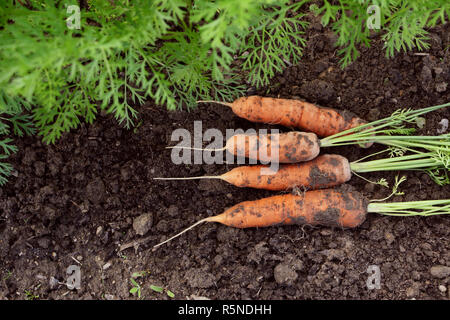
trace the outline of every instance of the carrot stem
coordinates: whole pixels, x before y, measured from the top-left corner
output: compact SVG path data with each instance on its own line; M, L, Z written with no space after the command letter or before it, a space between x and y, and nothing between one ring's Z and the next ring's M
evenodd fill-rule
M450 106L450 102L445 104L430 107L417 110L398 110L388 117L340 132L319 140L322 147L340 146L344 145L376 142L394 146L413 147L422 147L431 150L441 150L443 147L450 146L450 135L444 135L436 137L432 136L411 136L405 135L393 136L392 134L406 134L411 133L411 129L404 128L403 123L410 123L415 121L417 117L426 113ZM444 142L440 141L444 138Z
M429 216L445 214L450 214L450 199L446 199L444 200L436 200L414 201L408 202L386 203L370 203L367 208L368 212L376 213L384 215L397 216Z
M411 170L416 169L421 170L430 169L445 168L446 165L441 158L437 157L437 154L431 153L418 153L418 154L375 160L368 161L364 162L354 162L350 163L350 167L352 171L359 172L391 171L396 170Z

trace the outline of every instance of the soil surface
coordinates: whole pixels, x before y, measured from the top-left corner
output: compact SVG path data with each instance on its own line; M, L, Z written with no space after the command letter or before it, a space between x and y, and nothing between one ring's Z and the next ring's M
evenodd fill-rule
M370 214L362 226L354 230L305 226L292 226L242 230L215 224L201 225L155 251L151 247L202 218L216 214L239 202L277 194L273 192L238 188L217 180L185 181L154 181L152 177L173 177L221 174L233 165L176 165L171 162L171 151L164 147L177 143L170 140L173 129L185 128L193 133L194 121L201 120L203 129L260 128L290 129L253 123L237 118L227 107L205 104L192 111L169 112L149 102L140 109L140 125L134 130L121 129L111 116L100 115L94 125L83 125L50 146L42 144L38 137L26 138L18 143L20 151L12 159L17 174L0 191L0 299L139 299L129 291L133 286L130 280L134 272L143 299L170 299L166 291L157 292L149 286L159 286L174 293L176 299L447 299L450 295L450 218L445 216L396 218ZM401 53L390 59L385 58L380 38L375 36L371 50L362 48L360 59L344 70L339 67L334 35L319 23L312 21L312 29L307 33L308 44L300 64L288 68L263 89L248 88L248 94L287 98L302 99L325 106L348 110L370 121L387 116L398 108L420 108L450 102L450 50L450 25L429 31L432 38L430 51ZM405 195L394 196L390 201L405 201L450 198L450 186L439 187L423 172L406 173L408 180L400 186ZM349 184L371 199L381 199L391 192L354 176ZM425 115L426 122L420 134L436 135L442 118L450 119L449 109ZM335 148L323 151L344 155L352 161L381 149L375 146L369 149L354 147ZM68 279L67 268L72 265L79 266L81 273L81 289L69 290L65 283ZM367 288L368 268L374 264L381 269L380 288L371 290ZM392 184L396 173L364 174L367 179L375 180L384 177ZM134 241L136 245L120 251L120 247Z

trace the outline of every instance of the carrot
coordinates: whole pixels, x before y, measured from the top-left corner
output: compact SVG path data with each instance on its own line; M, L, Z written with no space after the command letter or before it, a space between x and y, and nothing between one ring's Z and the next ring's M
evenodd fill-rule
M358 173L386 171L421 170L429 174L436 183L442 186L450 183L446 173L450 159L444 151L450 144L446 145L444 140L442 148L434 151L424 151L407 148L402 150L411 152L412 154L367 161L361 160L386 152L392 152L389 148L352 162L339 155L323 154L310 161L300 163L279 165L276 169L265 165L243 166L237 167L221 175L173 178L153 178L157 180L183 180L206 179L219 179L239 187L248 187L269 190L284 190L300 186L310 189L328 188L342 184L350 180L353 173L362 178ZM373 183L388 186L381 180ZM367 181L372 182L364 178Z
M450 215L450 199L386 203L382 203L396 194L401 183L407 179L404 175L400 180L397 175L391 193L387 198L369 200L360 193L353 190L351 186L344 185L337 189L326 189L309 191L299 194L287 194L274 196L253 201L245 201L225 210L222 214L202 219L174 236L154 246L154 249L172 240L198 225L205 222L217 222L232 227L240 228L263 227L281 225L304 224L328 226L332 227L351 228L357 227L364 222L368 213L375 213L383 215L400 217L407 216L421 216Z
M271 174L261 174L263 168L269 170L269 166L262 165L246 166L237 167L219 176L207 176L183 178L153 178L157 180L182 180L205 179L220 179L225 181L238 187L247 187L270 190L286 190L298 186L302 186L308 189L314 189L327 188L345 183L351 179L351 172L350 165L347 159L339 155L324 154L310 161L301 163L280 165L278 169Z
M313 159L319 154L320 150L319 141L317 137L314 133L309 133L292 131L287 133L262 135L235 135L228 140L225 148L234 155L243 155L248 158L266 162L271 161L282 163L294 163Z
M232 103L219 102L213 101L197 101L200 102L213 102L225 105L231 107L235 114L250 121L274 124L278 124L289 127L300 128L316 133L320 137L326 137L358 126L367 123L351 112L318 106L310 103L298 100L270 98L271 97L250 96L239 98Z
M153 247L155 248L177 237L185 232L202 223L207 222L217 222L231 227L240 228L265 227L279 225L290 225L295 224L302 225L307 224L346 228L353 228L362 224L365 220L367 212L368 201L357 191L341 191L334 189L323 189L321 190L308 191L298 195L290 194L278 195L253 201L246 201L238 204L228 209L221 214L203 219L174 236L159 244Z
M263 134L259 135L253 134L237 134L228 139L224 148L218 149L200 149L204 151L219 151L226 150L232 154L243 156L250 159L266 162L293 163L307 161L313 159L319 154L320 150L319 140L314 133L309 133L292 131L287 133L275 134ZM169 148L176 148L198 150L195 148L174 146Z
M422 148L431 151L445 151L450 144L448 135L434 136L416 136L404 135L413 131L401 127L401 123L414 121L417 117L426 113L450 106L450 103L417 110L398 110L388 117L366 124L323 138L319 140L316 134L292 131L287 133L263 135L254 135L239 134L232 137L228 140L225 147L220 149L203 149L179 146L169 147L167 148L179 148L195 150L214 151L226 150L234 154L239 154L249 158L266 162L293 163L311 160L319 154L320 148L356 144L367 147L373 144L374 142L399 148ZM392 135L399 133L403 135Z

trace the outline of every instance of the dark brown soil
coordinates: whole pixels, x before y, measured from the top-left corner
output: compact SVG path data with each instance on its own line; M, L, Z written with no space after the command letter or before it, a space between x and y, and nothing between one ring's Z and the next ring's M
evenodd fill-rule
M17 173L0 192L0 299L137 299L129 292L132 287L130 279L134 272L146 272L136 280L142 287L141 295L146 299L169 299L167 295L150 290L150 284L170 289L178 299L205 297L215 299L447 299L450 294L450 220L447 216L396 218L371 214L362 226L354 230L292 226L242 230L214 224L204 224L153 252L150 247L202 218L218 213L239 202L273 195L273 192L237 188L220 181L153 181L153 177L185 176L221 174L230 168L226 165L173 165L170 159L171 132L178 127L193 130L194 120L203 120L203 130L210 128L272 128L235 117L228 108L215 105L204 105L191 112L168 112L150 102L141 109L141 125L133 131L120 129L112 117L100 116L96 123L67 134L53 146L43 145L38 138L27 138L19 143L20 151L12 158ZM303 60L274 79L271 85L261 90L248 89L248 94L303 99L326 106L348 110L369 121L389 115L397 108L430 106L450 101L450 61L450 26L431 30L432 48L422 56L413 52L397 54L394 59L386 59L379 38L375 38L372 49L362 49L360 59L344 70L340 69L334 46L335 36L318 23L313 23ZM408 180L400 188L406 195L393 197L391 201L403 201L450 198L450 187L439 187L424 173L407 173ZM353 176L350 184L371 199L384 198L390 191ZM448 108L426 116L426 124L421 134L437 135L439 120L450 117ZM67 278L66 270L71 264L81 267L81 290L69 290L63 283ZM327 151L341 154L353 161L380 148L375 146L369 150L356 147L336 148ZM381 289L369 290L366 284L370 264L381 268ZM369 179L386 177L392 185L396 173L366 174ZM132 241L143 240L139 246L119 252L119 247ZM141 214L134 227L132 222Z

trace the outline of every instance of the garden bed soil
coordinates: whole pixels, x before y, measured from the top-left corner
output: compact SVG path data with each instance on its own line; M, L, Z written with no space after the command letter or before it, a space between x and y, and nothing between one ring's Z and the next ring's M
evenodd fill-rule
M354 230L305 226L285 226L243 230L212 224L202 225L153 252L152 246L204 217L219 213L236 203L272 195L276 192L238 188L217 180L185 181L154 181L153 177L171 177L221 174L233 165L174 165L170 159L171 132L179 127L193 131L194 120L202 120L203 130L216 127L224 132L228 128L285 128L253 123L235 117L229 108L205 103L195 110L170 112L149 102L139 109L139 125L133 130L121 129L111 116L100 114L94 125L85 125L65 135L54 145L47 146L34 136L18 142L19 152L11 158L17 174L0 191L0 299L138 299L130 291L132 273L144 272L136 281L141 285L141 296L146 299L170 299L167 295L150 289L150 285L160 286L173 292L178 299L206 297L212 299L448 299L450 294L450 218L445 216L397 218L371 214L362 226ZM362 49L360 58L344 70L339 67L334 34L315 21L307 35L308 44L300 64L288 68L263 89L248 88L248 94L286 98L299 98L325 106L348 110L370 121L387 116L399 108L432 106L450 101L450 51L450 29L448 25L431 31L431 49L422 54L412 51L387 60L379 37L374 38L372 49ZM393 197L390 201L405 201L450 198L450 186L439 187L423 172L406 173L408 179L401 187L402 195ZM383 198L389 194L389 190L354 177L348 183L371 199ZM418 133L436 135L442 118L450 119L449 108L425 116L426 124ZM352 161L381 149L375 146L368 150L355 147L333 148L325 152L342 154ZM67 277L66 270L71 265L79 265L81 272L81 289L69 290L65 284ZM366 284L370 265L378 265L381 272L380 289L369 290ZM367 179L375 180L385 176L392 186L396 173L364 174ZM120 246L139 240L139 245L120 251Z

